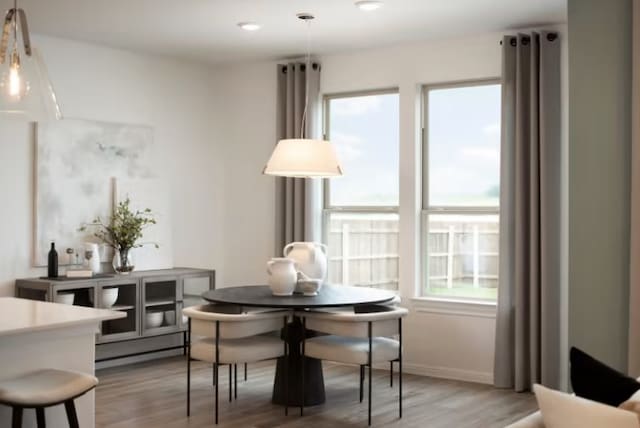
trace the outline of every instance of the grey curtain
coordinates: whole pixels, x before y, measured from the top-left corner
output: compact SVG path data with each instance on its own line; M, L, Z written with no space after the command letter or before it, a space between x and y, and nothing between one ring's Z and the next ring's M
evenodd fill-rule
M500 280L498 298L494 382L497 387L512 388L518 391L529 390L534 382L558 388L560 364L560 254L561 171L560 44L556 33L542 32L503 37L502 46L503 55L502 76L502 105L500 265Z
M293 62L278 65L277 128L277 139L301 138L301 128L308 89L308 109L306 115L305 134L307 138L317 138L319 134L319 105L320 65L314 61L309 68L305 63ZM318 200L320 192L318 188L319 184L313 180L297 178L278 178L276 180L276 237L274 254L281 257L283 247L288 243L295 241L313 241L318 239L320 217Z
M630 233L630 260L634 261L640 258L640 197L640 0L634 0L633 4L632 39L632 123L631 162L631 210ZM629 375L636 377L640 374L640 264L632 262L630 266L630 285L629 308L628 369Z

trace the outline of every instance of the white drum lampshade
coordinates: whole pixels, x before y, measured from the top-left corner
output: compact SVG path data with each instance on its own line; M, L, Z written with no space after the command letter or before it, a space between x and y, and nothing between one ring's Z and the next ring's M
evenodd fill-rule
M279 141L263 171L264 174L269 175L289 177L312 178L323 178L334 177L343 175L342 168L338 160L334 147L330 142L322 140L302 139L285 139Z

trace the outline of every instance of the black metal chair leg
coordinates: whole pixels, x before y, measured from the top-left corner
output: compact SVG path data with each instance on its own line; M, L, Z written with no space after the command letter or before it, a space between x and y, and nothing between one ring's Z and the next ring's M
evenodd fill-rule
M216 325L215 348L215 424L218 425L218 418L219 408L218 404L219 400L219 363L218 365L219 357L219 346L220 326L219 321L216 321Z
M393 387L393 361L390 361L390 387Z
M359 399L361 403L363 400L363 394L364 382L365 370L364 372L365 367L364 365L360 365L360 391Z
M74 402L73 400L69 400L64 403L66 413L68 421L69 427L70 428L79 428L79 425L76 411Z
M305 356L306 348L305 350L306 344L306 318L302 317L302 332L301 355L301 385L302 383L301 392L301 397L300 414L301 418L304 414L305 398Z
M183 334L183 355L187 356L187 342L188 344L187 337L187 331L184 331Z
M403 407L402 400L403 396L402 385L403 358L402 353L402 320L400 317L399 322L399 373L398 371L399 377L398 383L399 385L399 418L402 418Z
M371 425L372 398L372 322L369 320L368 327L369 350L368 355L368 373L369 377L368 382L368 425Z
M12 407L12 428L22 428L23 411L23 407Z
M247 363L244 363L244 380L246 383L247 379Z
M35 409L36 413L37 425L38 428L46 428L45 413L45 409L41 407Z
M232 364L229 364L228 368L229 382L229 402L232 402L233 387L232 382Z
M187 416L190 417L190 401L191 379L191 348L189 342L187 349ZM191 318L189 318L188 323L188 327L189 333L191 330Z
M237 399L237 364L234 364L234 399L238 400Z

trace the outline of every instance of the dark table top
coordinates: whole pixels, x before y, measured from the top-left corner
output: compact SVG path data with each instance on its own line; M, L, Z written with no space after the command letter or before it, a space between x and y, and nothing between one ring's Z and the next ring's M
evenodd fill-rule
M325 285L321 288L317 296L305 296L301 294L295 294L291 296L274 296L268 286L255 285L257 286L244 286L214 289L203 293L202 297L209 302L240 305L254 307L287 308L301 309L308 308L336 307L386 303L392 300L395 295L392 291L362 287Z

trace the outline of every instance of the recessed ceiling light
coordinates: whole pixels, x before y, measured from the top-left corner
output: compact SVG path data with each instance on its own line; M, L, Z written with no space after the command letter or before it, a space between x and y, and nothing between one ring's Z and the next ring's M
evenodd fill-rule
M373 11L378 9L382 7L383 6L383 2L382 1L372 0L359 0L361 1L356 1L355 4L358 8L364 11Z
M246 31L256 31L260 29L261 25L255 22L241 22L237 24L240 28Z

